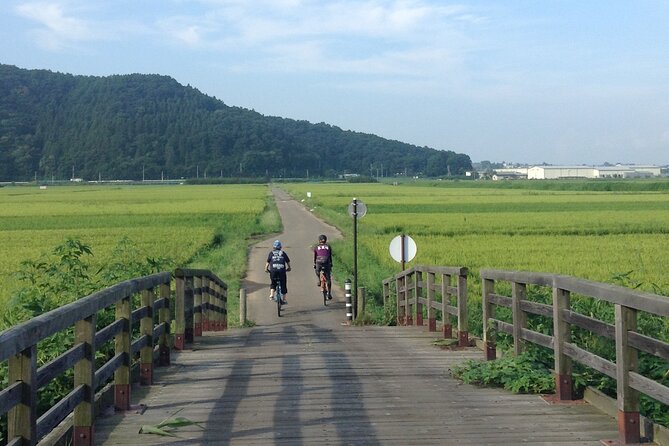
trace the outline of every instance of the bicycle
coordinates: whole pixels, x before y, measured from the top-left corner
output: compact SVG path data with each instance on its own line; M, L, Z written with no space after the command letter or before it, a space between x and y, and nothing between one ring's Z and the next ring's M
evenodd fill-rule
M327 306L327 301L329 300L328 298L330 294L330 291L328 287L327 276L323 267L321 267L319 271L320 284L320 288L323 296L323 300L324 306Z
M280 284L277 284L277 285L274 296L274 300L276 301L277 307L277 313L278 317L281 317L281 311L283 303L283 297L282 288Z
M278 317L281 317L281 311L282 307L285 303L284 302L284 297L281 282L278 278L276 280L272 279L272 274L268 271L267 271L270 275L270 280L275 287L274 298L273 296L271 300L275 301L277 305L277 313ZM288 268L287 271L291 271Z

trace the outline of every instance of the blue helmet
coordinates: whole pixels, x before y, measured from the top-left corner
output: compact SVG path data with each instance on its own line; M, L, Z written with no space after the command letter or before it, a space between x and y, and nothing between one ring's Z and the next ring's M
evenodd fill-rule
M282 245L280 241L279 240L275 240L273 243L273 248L277 249L281 249Z

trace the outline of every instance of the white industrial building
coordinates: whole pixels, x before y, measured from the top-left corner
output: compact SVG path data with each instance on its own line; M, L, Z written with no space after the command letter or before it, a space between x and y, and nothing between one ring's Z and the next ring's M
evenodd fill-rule
M646 165L587 166L561 166L543 165L526 168L514 168L496 169L493 175L494 180L523 178L524 179L557 179L582 178L586 179L605 178L640 178L656 176L661 176L662 170L660 166Z
M593 167L579 166L534 166L528 169L528 179L548 179L571 178L596 178L595 174L595 170Z

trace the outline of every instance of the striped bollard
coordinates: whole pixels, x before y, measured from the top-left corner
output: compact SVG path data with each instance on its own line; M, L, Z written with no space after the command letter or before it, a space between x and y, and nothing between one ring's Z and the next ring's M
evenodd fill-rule
M353 318L353 312L352 295L351 291L352 287L351 280L347 279L345 283L346 308L346 312L347 320L350 324Z

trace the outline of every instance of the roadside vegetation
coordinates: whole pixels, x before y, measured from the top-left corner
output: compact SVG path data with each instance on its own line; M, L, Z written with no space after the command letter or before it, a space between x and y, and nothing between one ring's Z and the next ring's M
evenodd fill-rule
M472 334L481 336L481 282L478 272L481 268L556 273L638 289L657 294L669 296L667 237L669 233L669 180L613 181L490 181L411 181L381 184L354 184L333 186L328 184L291 184L284 187L317 214L339 227L347 238L334 244L336 257L334 277L340 284L353 273L352 219L346 210L354 197L366 204L367 214L358 220L358 285L366 287L367 311L360 319L366 323L395 324L396 317L394 305L383 309L381 281L399 272L400 266L389 256L389 244L394 237L403 233L412 237L418 246L416 258L406 265L464 266L469 268L468 291L469 329ZM551 392L554 384L551 374L552 354L541 347L532 347L520 358L507 357L491 364L475 361L454 372L466 382L501 386L520 392ZM582 392L585 386L593 386L615 396L615 382L599 373L577 366L574 377L577 392ZM669 363L640 354L640 369L644 375L669 386ZM614 344L588 333L577 333L580 345L606 358L615 358ZM612 305L574 298L578 311L606 321L613 321ZM642 317L639 329L669 343L669 319L657 317ZM643 413L665 425L669 425L669 407L642 396ZM529 320L535 330L549 334L552 330L552 321L537 317ZM529 289L528 296L539 302L551 302L545 291ZM497 347L503 351L511 346L511 338L500 334Z
M29 260L38 261L66 239L77 240L91 249L92 255L85 257L91 271L101 270L118 255L118 245L123 240L145 256L155 259L168 259L173 267L202 267L202 256L213 256L222 252L230 255L224 259L219 255L215 261L210 258L207 268L212 270L223 279L232 281L230 293L234 292L234 278L243 277L245 262L244 256L249 238L255 235L279 230L281 222L266 185L218 185L198 186L170 185L166 186L75 186L52 187L44 190L35 187L7 187L0 189L0 206L3 210L3 216L0 220L0 237L3 241L3 254L0 258L0 303L6 309L17 288L25 285L19 281L23 262Z
M266 186L251 186L74 187L50 188L46 190L23 187L8 187L0 189L0 204L3 208L3 216L0 220L0 235L4 242L3 255L0 259L2 299L0 331L121 281L161 271L172 271L178 267L203 268L210 269L228 284L229 314L237 314L240 280L245 276L247 247L254 236L280 230L281 224L278 213ZM38 412L43 413L72 388L72 370L52 382L40 391ZM38 347L38 367L47 363L71 347L73 335L63 332L44 340ZM7 387L7 363L0 364L0 386ZM114 316L110 311L98 315L99 326L107 325ZM112 356L114 351L99 351L100 363ZM6 416L0 420L0 438L6 430ZM229 317L229 326L238 325L238 318Z

